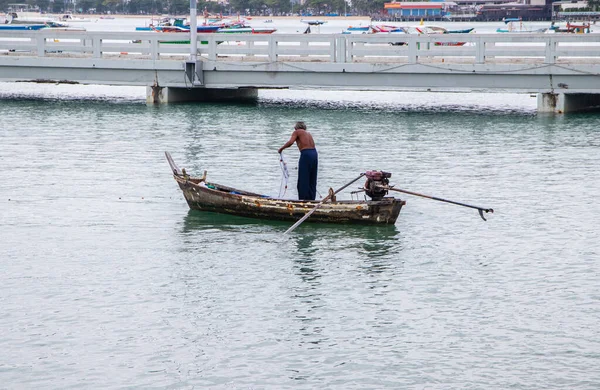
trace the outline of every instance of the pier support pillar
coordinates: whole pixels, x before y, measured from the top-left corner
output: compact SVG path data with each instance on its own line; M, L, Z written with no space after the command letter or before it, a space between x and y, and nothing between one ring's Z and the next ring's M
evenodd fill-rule
M182 102L247 102L256 100L258 96L258 89L254 88L226 89L202 88L189 88L161 87L153 86L147 88L147 104L162 104Z
M556 94L548 93L540 93L537 97L537 104L538 112L564 114L564 113L585 111L600 110L600 94L590 94L578 93L570 94L560 93Z

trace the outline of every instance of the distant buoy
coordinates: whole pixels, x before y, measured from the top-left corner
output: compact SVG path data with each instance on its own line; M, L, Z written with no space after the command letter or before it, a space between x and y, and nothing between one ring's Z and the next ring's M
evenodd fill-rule
M128 52L120 52L121 55L128 55Z

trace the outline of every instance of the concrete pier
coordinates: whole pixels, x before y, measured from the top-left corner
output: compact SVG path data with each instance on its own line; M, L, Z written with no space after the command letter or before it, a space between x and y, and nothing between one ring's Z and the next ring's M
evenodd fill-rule
M246 101L256 99L258 89L308 89L373 91L490 92L538 94L539 111L559 114L594 109L600 105L600 44L597 34L406 34L402 36L403 45L396 45L399 36L392 34L198 34L198 41L205 42L194 49L177 34L158 34L146 32L62 31L43 29L39 31L0 31L0 82L41 82L110 85L131 85L148 87L147 100L149 104L159 104L192 101Z
M600 111L600 94L572 93L574 94L560 93L540 93L537 97L537 102L538 112L543 113L551 113L560 114L585 111Z
M147 96L146 100L147 104L162 104L184 102L252 102L256 100L258 96L258 89L254 88L223 89L213 88L192 88L160 87L152 86L147 88Z

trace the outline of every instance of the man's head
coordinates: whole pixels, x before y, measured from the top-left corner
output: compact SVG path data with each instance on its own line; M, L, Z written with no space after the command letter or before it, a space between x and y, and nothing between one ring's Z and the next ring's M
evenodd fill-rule
M307 128L304 122L300 121L297 121L294 127L295 130L301 129L304 130L308 129Z

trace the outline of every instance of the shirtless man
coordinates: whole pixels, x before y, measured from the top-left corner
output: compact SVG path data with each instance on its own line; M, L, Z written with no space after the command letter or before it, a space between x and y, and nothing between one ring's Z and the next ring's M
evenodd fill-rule
M300 157L298 165L298 180L297 185L299 200L315 200L316 196L317 175L318 167L318 155L312 135L308 132L304 122L297 122L291 137L277 152L281 154L284 149L290 147L295 141L300 151Z

